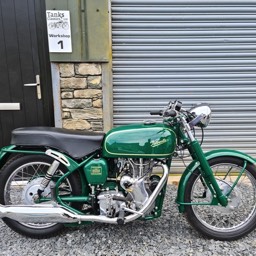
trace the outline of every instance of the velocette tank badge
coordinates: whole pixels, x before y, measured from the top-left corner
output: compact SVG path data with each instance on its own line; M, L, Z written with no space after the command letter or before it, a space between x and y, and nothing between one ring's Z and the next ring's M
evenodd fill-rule
M151 147L156 147L161 145L167 142L167 140L165 139L161 139L163 140L156 140L151 142Z

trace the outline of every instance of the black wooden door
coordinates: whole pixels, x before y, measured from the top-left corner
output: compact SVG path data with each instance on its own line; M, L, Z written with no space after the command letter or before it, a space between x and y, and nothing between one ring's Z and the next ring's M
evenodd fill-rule
M0 0L0 146L8 145L10 141L11 130L18 127L31 126L53 126L53 103L51 83L50 65L48 48L47 33L45 11L45 0ZM36 83L36 76L40 77L40 87L36 86L24 86L24 84ZM41 90L41 99L39 94L37 88Z

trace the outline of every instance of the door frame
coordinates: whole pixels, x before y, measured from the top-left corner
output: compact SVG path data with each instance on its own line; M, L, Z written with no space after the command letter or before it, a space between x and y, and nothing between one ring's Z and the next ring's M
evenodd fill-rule
M46 18L46 7L45 0L35 0L35 6L36 20L36 24L38 44L38 51L40 71L40 81L42 85L41 90L42 90L43 110L44 119L50 126L54 126L54 113L53 96L52 87L51 66L50 57L48 43L47 29Z

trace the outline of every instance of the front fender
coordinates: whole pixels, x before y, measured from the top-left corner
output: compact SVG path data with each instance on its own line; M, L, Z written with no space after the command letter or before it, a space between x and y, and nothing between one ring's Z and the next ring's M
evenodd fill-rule
M184 201L185 190L189 179L193 172L197 169L200 164L198 161L194 160L189 165L185 170L181 177L179 184L176 202L179 206L179 212L184 212L185 210L185 206L183 205ZM214 159L212 158L227 156L239 158L247 161L252 164L256 165L256 159L255 159L244 153L239 151L227 149L220 149L216 150L210 151L204 154L207 160Z

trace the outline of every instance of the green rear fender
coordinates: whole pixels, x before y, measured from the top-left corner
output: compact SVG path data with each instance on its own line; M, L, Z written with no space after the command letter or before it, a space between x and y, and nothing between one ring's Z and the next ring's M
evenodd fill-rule
M184 212L185 210L185 206L181 204L184 203L185 187L186 189L187 183L188 181L193 172L197 169L200 164L199 162L194 160L195 161L191 162L182 175L179 184L178 191L177 195L176 202L179 206L179 212ZM214 158L226 156L239 158L247 161L252 164L256 165L256 159L255 159L244 153L238 151L227 149L219 149L221 150L216 150L210 151L206 153L205 154L206 159L209 160Z

